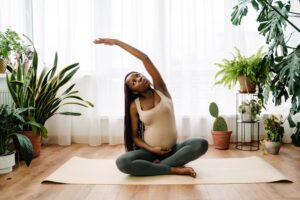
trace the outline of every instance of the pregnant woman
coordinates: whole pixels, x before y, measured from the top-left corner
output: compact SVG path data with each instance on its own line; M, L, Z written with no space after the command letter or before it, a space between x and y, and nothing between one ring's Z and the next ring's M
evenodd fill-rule
M172 99L166 85L159 72L147 55L135 48L117 39L103 38L99 38L93 41L95 44L116 45L125 50L143 62L145 68L152 78L153 85L144 75L137 72L131 72L126 75L124 80L125 100L125 126L124 135L126 152L116 159L116 164L120 171L124 173L136 176L147 176L173 174L186 175L196 177L196 173L193 168L183 166L187 163L198 158L206 152L208 148L208 141L198 138L189 139L181 143L177 143L177 134Z

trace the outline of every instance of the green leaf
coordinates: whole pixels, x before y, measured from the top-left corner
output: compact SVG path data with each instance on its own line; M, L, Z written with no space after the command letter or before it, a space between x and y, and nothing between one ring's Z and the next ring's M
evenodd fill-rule
M42 137L47 139L48 137L48 132L46 128L44 127L46 126L41 125L41 130L40 128L41 132L41 135Z
M247 15L248 11L248 4L252 2L252 0L240 0L236 6L234 6L233 11L231 15L231 20L232 24L236 25L240 25L241 22L243 17ZM258 7L256 2L254 3L251 4L256 8Z
M287 117L290 127L292 128L296 127L296 125L291 116L292 115L288 115L288 119ZM298 121L298 123L299 123L299 122Z
M52 72L50 76L51 79L55 74L57 67L58 59L58 55L56 51L53 65L52 71L51 69Z
M27 121L28 124L37 128L43 128L40 126L42 125L34 121Z
M62 95L64 95L68 93L72 90L75 85L75 83L71 85Z
M62 112L58 113L55 114L67 115L78 116L82 115L80 114L82 113L71 112Z
M20 152L27 166L29 166L33 157L33 149L30 139L25 136L21 134L15 133L11 135L15 135L20 145Z
M277 81L285 82L287 83L288 89L290 94L293 95L298 88L298 81L300 81L300 46L298 46L298 48L287 56L280 62L276 65L277 69L279 69L278 74L279 72L279 80Z

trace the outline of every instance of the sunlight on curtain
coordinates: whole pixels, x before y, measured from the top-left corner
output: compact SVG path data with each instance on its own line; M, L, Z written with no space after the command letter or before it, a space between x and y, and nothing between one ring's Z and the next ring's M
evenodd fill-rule
M123 121L124 109L123 78L129 71L138 71L147 75L141 62L123 50L115 46L96 46L91 42L98 37L106 37L117 38L143 51L148 55L164 77L174 102L177 126L181 139L192 137L202 137L212 141L210 132L213 121L208 112L209 103L214 100L219 105L221 114L225 115L231 129L235 132L235 115L236 111L235 98L237 89L229 90L221 86L214 86L214 76L218 69L215 63L220 62L225 58L231 58L235 46L239 48L243 54L250 55L256 52L259 47L265 44L265 39L257 33L257 25L255 21L256 13L251 11L241 26L234 27L230 21L230 16L235 0L208 0L204 1L190 0L130 0L89 0L33 0L33 28L34 42L38 50L42 66L51 66L54 58L54 52L58 51L60 67L79 61L81 67L75 79L81 96L93 102L96 107L87 109L76 106L65 107L64 110L81 111L82 117L76 117L56 116L48 121L47 126L49 130L49 142L67 145L72 142L87 143L91 145L97 145L107 142L111 144L123 143ZM275 108L270 100L270 105L265 113L279 113L286 114L288 110L288 104ZM232 141L236 137L232 134ZM290 136L286 135L287 142ZM263 125L260 132L263 133Z
M21 35L24 34L32 38L32 0L0 0L0 32L4 31L8 28L10 28L15 31Z

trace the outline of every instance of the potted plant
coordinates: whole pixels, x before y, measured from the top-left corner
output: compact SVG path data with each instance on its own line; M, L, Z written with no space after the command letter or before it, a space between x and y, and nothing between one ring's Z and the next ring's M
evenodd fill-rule
M253 55L249 57L246 57L241 54L239 49L235 47L236 53L232 59L224 59L222 63L215 63L221 69L216 73L215 78L221 76L223 77L214 84L222 84L230 89L239 81L240 85L239 93L255 93L257 84L262 83L267 84L269 79L269 73L267 65L262 65L263 55L264 57L263 47L259 48L257 52Z
M293 116L300 112L299 100L300 96L299 88L300 74L299 68L300 64L300 40L298 39L300 35L300 27L297 19L299 19L300 13L296 2L290 1L282 1L278 0L274 1L260 0L242 0L237 2L233 9L231 16L231 22L235 25L240 25L242 20L248 13L249 8L252 7L257 12L257 16L256 20L258 25L258 34L263 35L268 46L268 52L264 58L264 62L268 64L273 75L271 81L270 88L274 98L273 100L276 106L281 105L282 102L286 102L290 97L291 101L288 118L287 116L290 127L298 130L291 136L293 144L300 146L300 125L294 122Z
M219 110L217 105L215 102L211 102L209 107L209 111L212 116L216 118L213 124L213 129L211 132L213 137L214 145L216 149L227 149L229 148L230 138L232 131L228 131L227 123L223 117L219 116Z
M22 43L21 44L21 39L18 34L14 31L8 28L5 32L1 33L0 31L0 73L5 73L7 64L8 64L8 59L11 53L13 52L19 54L25 53L26 49Z
M274 115L269 116L264 122L264 127L266 134L266 138L264 141L264 146L266 151L271 154L278 154L280 149L281 144L281 140L283 136L284 132L284 127L281 125L283 124L282 117L278 117Z
M33 155L33 151L31 143L29 139L25 136L20 133L23 126L27 123L32 123L24 121L22 114L31 108L19 108L15 109L7 105L0 105L0 174L7 173L11 171L15 163L15 152L12 147L13 139L17 140L19 144L20 148L20 153L24 159L27 166L29 166L31 162Z
M36 51L34 48L33 59L27 72L24 62L20 62L17 69L15 69L8 67L9 73L7 75L7 86L14 102L17 108L23 108L29 106L35 109L26 111L24 116L26 120L34 121L41 126L39 128L29 125L24 127L24 132L32 141L34 149L34 157L39 156L41 145L41 137L46 138L48 137L47 130L44 126L47 120L56 114L79 116L81 114L77 112L58 112L59 108L66 105L73 104L88 107L93 107L92 103L84 100L76 94L80 91L74 90L75 83L70 86L63 92L59 91L65 84L70 82L71 79L75 74L79 68L77 63L69 65L59 71L57 69L58 57L56 53L52 69L44 68L39 75L38 72L38 56ZM71 99L77 101L67 101Z
M241 113L241 120L244 121L254 121L256 120L258 115L261 113L262 105L262 101L260 99L256 100L257 99L253 99L249 100L245 100L241 102L241 104L238 109L239 113Z

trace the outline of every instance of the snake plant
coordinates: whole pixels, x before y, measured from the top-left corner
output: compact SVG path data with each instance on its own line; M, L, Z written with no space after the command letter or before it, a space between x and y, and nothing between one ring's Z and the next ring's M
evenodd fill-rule
M40 125L39 131L44 138L47 138L47 131L44 126L47 120L56 114L79 116L82 113L76 112L59 112L59 109L63 106L71 104L86 107L93 107L92 103L83 99L77 94L80 92L74 89L75 83L72 84L61 92L60 92L71 79L79 69L79 63L75 63L58 70L58 56L56 52L52 69L43 68L40 74L38 74L38 56L37 51L33 47L33 60L27 72L25 62L19 62L17 70L8 66L9 73L7 76L7 83L9 91L17 108L33 107L35 109L26 111L26 120L34 121ZM26 128L34 132L38 131L33 125Z

